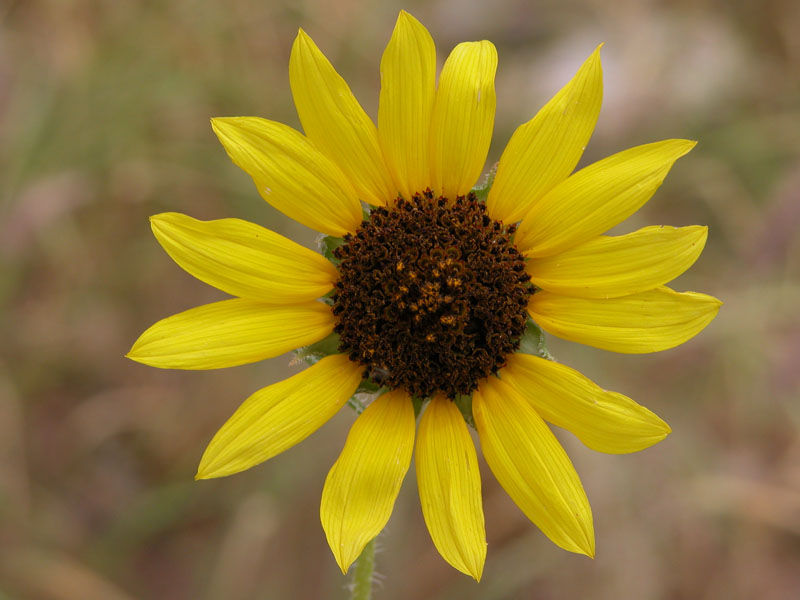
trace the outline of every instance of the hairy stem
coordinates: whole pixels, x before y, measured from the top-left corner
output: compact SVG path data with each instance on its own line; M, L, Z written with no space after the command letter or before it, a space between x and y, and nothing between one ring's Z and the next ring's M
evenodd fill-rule
M364 548L356 563L353 581L352 600L370 600L372 596L372 584L375 561L375 538L364 547Z

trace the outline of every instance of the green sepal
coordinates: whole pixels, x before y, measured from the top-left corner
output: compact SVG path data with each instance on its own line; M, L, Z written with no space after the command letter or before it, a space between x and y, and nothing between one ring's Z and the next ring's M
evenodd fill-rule
M464 395L458 394L453 401L461 413L466 423L475 430L475 423L472 411L472 394Z
M333 307L334 303L334 301L333 297L335 293L335 289L330 289L332 290L320 298L320 301L332 307Z
M380 396L389 391L389 388L380 386L365 378L359 385L356 391L353 395L347 402L348 406L358 415L362 413L366 407L370 403Z
M412 396L412 403L414 408L415 420L419 415L423 406L428 399L415 396Z
M369 379L363 379L356 391L356 393L374 394L382 394L390 390L389 388L379 385L375 383Z
M360 415L365 410L366 406L356 395L347 400L347 405L352 409L353 409L356 415Z
M554 357L550 354L547 348L545 336L543 331L532 319L528 318L525 331L521 339L519 352L539 356L548 360L555 361Z
M319 252L335 265L339 266L340 262L334 255L334 250L345 243L343 238L329 235L320 235L317 239L317 243Z
M329 336L313 344L295 350L296 357L310 365L314 364L323 358L335 354L339 354L339 335L332 332Z
M496 175L497 167L499 163L495 163L485 176L482 182L479 183L474 186L471 191L475 194L477 198L480 202L485 203L488 197L488 195L492 186Z

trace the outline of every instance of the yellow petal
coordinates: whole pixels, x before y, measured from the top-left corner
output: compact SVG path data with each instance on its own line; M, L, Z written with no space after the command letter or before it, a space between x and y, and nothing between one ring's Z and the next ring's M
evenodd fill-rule
M252 177L260 194L268 203L294 220L323 233L338 236L355 231L362 219L361 206L354 190L337 166L316 149L302 134L283 124L253 117L212 118L212 127L232 161Z
M360 198L373 205L384 205L398 196L396 190L384 162L375 125L364 111L343 79L306 33L300 29L292 48L289 68L290 84L299 118L306 134L323 153L338 165L353 185Z
M573 433L587 446L598 451L617 454L635 452L651 446L665 438L671 431L668 425L652 412L622 394L604 390L574 369L539 357L520 353L507 357L507 364L500 372L503 381L510 383L523 398L546 420Z
M601 106L603 89L599 46L582 66L572 80L553 97L537 114L532 120L518 128L511 138L500 159L495 179L487 199L487 208L492 218L509 223L520 221L540 198L568 177L577 164L594 129Z
M429 141L430 123L435 95L436 59L434 42L426 28L407 12L401 10L394 31L381 59L381 87L378 117L378 131L380 144L397 188L403 197L410 198L414 193L423 191L430 186L429 173Z
M324 358L309 368L285 380L261 389L248 398L214 436L203 454L196 477L202 479L226 476L248 469L290 448L310 435L331 418L353 394L360 383L363 367L349 361L346 355L333 355Z
M192 275L204 282L232 295L269 303L288 304L313 300L328 293L338 276L336 269L330 262L320 255L278 234L252 223L237 219L225 219L210 221L200 221L179 213L164 213L151 217L151 227L158 241L175 262Z
M455 568L479 581L481 576L486 555L486 545L480 476L475 448L461 413L453 402L442 396L432 398L421 418L416 447L416 467L419 492L424 518L435 546L443 558Z
M455 47L445 63L440 77L431 124L431 186L435 192L450 198L468 193L482 172L491 140L496 104L494 81L497 64L497 53L493 43L486 41L461 43Z
M342 452L327 476L322 495L320 517L330 547L341 570L346 573L349 567L362 551L365 545L380 533L390 517L394 503L410 463L414 442L415 417L412 401L404 391L396 390L383 395L369 405L353 424Z
M721 302L713 297L693 292L678 293L663 286L653 290L613 299L589 299L564 296L544 291L535 293L529 302L528 311L535 322L548 332L562 338L600 348L622 353L644 353L662 351L679 345L696 335L711 322L718 312Z
M639 209L655 192L676 160L690 151L697 142L682 140L667 140L631 148L588 166L574 174L553 189L532 206L520 225L515 238L516 247L530 258L554 255L603 233L624 220Z
M321 340L332 332L335 320L330 307L319 302L310 302L289 306L267 305L257 301L237 298L200 306L161 320L144 332L134 344L127 357L142 364L162 368L198 370L229 367L264 360Z
M667 283L685 271L696 261L703 249L707 238L707 228L699 226L678 228L665 226L650 226L626 235L613 237L601 236L553 256L526 260L526 270L531 276L531 281L542 289L565 295L589 298L612 298L646 291Z
M577 473L561 445L535 410L519 396L513 387L492 376L482 382L473 396L473 411L484 457L499 483L529 519L534 522L551 541L569 551L594 556L595 545L591 509Z

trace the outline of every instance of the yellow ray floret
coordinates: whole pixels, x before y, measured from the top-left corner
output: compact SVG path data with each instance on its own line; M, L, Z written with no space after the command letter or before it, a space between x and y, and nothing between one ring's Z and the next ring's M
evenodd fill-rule
M468 193L482 172L491 141L496 105L494 80L497 64L497 53L493 43L486 41L461 43L455 47L446 61L440 76L431 123L431 187L436 193L450 198Z
M700 256L707 238L707 227L693 226L678 228L666 226L650 226L626 235L618 236L600 236L556 255L526 260L526 270L531 276L531 280L537 287L560 294L588 298L611 298L643 292L665 284L686 271Z
M653 413L624 395L604 390L578 372L564 365L535 356L518 353L507 358L507 365L499 372L502 380L512 385L521 397L525 398L542 418L573 433L585 444L593 450L615 454L635 452L648 447L664 439L671 431L668 425Z
M204 282L232 295L273 304L289 304L314 300L329 292L338 276L337 268L322 256L278 234L252 223L237 219L225 219L203 222L178 213L164 213L151 217L151 227L156 238L173 260L189 273Z
M600 45L586 61L571 81L554 96L536 115L533 119L517 128L507 145L499 161L496 176L487 200L487 208L492 218L509 223L519 222L540 198L568 177L578 163L594 129L600 110L603 92Z
M591 509L578 476L563 448L539 415L511 386L492 376L485 380L473 396L473 412L484 456L497 480L523 512L557 545L569 551L594 556L595 546Z
M335 320L330 307L319 302L310 302L289 306L267 305L257 301L237 298L200 306L159 321L143 333L126 356L140 363L162 368L197 370L230 367L274 357L294 349L317 342L332 332Z
M530 257L550 256L568 249L607 231L630 216L646 203L661 184L674 162L693 148L696 142L685 140L667 140L631 148L590 165L572 175L534 204L520 225L515 240L518 249Z
M430 124L436 90L436 57L433 39L423 25L407 12L401 11L391 38L383 54L381 62L381 86L378 117L378 134L382 150L396 186L402 196L408 199L415 193L423 191L430 185L429 174L429 146Z
M338 236L355 231L362 219L361 207L355 190L339 168L327 158L304 136L286 125L254 117L212 118L212 127L232 161L251 176L260 194L268 203L294 220L323 233Z
M534 293L527 307L531 316L545 331L562 338L600 348L622 353L645 353L661 351L677 346L692 338L709 324L718 313L721 302L714 297L694 292L679 293L665 287L660 287L650 291L611 299L592 299L568 297L544 291Z
M320 517L330 547L340 568L345 573L361 552L366 544L378 535L388 521L402 482L410 465L414 442L415 417L411 398L401 389L381 395L361 414L351 428L343 450L327 476L322 494Z
M439 394L431 400L421 418L417 438L415 459L420 500L425 521L435 546L443 558L455 568L479 581L481 577L487 549L485 535L480 476L474 444L461 414L453 402Z
M383 159L376 128L351 92L349 87L306 33L301 29L296 37L291 54L289 68L290 84L297 112L306 135L327 157L336 162L351 182L360 198L373 205L385 205L398 195Z
M343 355L333 355L324 358L304 371L285 380L259 390L246 400L216 434L208 446L200 462L196 478L203 479L225 476L248 469L282 452L303 440L330 419L352 395L360 382L362 369Z

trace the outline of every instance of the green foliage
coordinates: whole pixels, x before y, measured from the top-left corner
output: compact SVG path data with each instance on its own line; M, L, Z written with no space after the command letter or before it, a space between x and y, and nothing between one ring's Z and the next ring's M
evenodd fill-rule
M525 332L522 337L519 351L526 354L536 355L549 360L554 361L554 357L548 351L544 334L542 330L532 319L528 318Z
M454 402L458 408L468 425L475 429L475 424L472 409L472 396L471 395L457 395Z
M314 364L323 358L330 355L339 353L339 337L337 333L332 333L322 340L311 345L299 349L294 352L297 358L311 365Z
M336 248L344 244L343 238L327 235L322 235L317 238L318 249L320 253L333 263L334 265L338 265L340 261L333 254Z
M479 201L485 203L488 197L489 192L493 184L496 174L498 163L495 163L485 176L482 182L479 183L474 186L471 191L475 194Z

